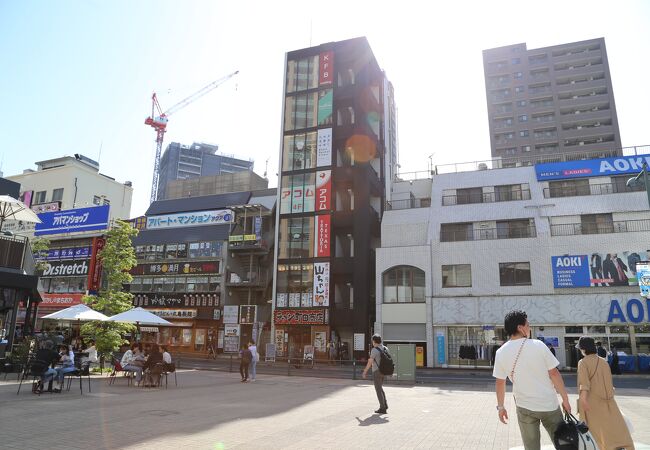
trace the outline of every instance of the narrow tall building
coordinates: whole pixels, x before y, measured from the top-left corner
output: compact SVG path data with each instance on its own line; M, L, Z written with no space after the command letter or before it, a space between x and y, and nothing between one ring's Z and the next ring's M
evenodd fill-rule
M483 51L484 69L492 158L501 158L504 168L555 160L567 160L620 155L621 141L604 37L584 41L528 50L525 43L506 46Z
M160 168L160 176L156 200L168 199L168 183L176 180L180 180L245 171L253 171L254 161L239 159L232 156L217 154L218 146L204 143L195 143L188 145L172 142L167 147L161 159Z
M344 358L366 351L375 316L374 297L375 258L374 249L379 245L380 221L385 199L385 180L397 154L397 134L393 90L379 66L366 39L362 37L289 52L286 56L283 117L276 236L276 275L274 281L274 333L272 337L278 356L301 357L310 353L317 358L332 356Z

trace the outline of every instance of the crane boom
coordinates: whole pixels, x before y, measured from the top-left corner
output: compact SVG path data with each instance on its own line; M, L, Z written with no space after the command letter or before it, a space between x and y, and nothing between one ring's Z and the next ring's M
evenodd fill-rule
M240 72L236 71L228 75L210 83L198 91L182 100L163 112L158 101L156 93L152 94L152 115L145 120L145 124L150 126L156 130L156 148L150 200L150 204L156 200L159 180L160 162L164 137L168 121L168 116L182 109L221 85L228 80Z

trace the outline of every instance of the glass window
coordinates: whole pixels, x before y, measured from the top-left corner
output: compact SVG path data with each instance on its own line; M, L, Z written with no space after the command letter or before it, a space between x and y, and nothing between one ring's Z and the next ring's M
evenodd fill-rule
M168 278L164 278L164 282L163 291L166 292L173 292L174 290L174 283L175 279L172 277L166 277Z
M527 122L528 120L528 116L524 114L525 115L520 115L518 118L519 122Z
M613 217L611 213L604 213L602 214L587 214L581 215L581 220L582 234L589 234L612 233L614 232L614 228Z
M172 259L176 258L178 245L176 244L167 244L166 247L165 255L167 259Z
M163 289L164 279L159 277L153 279L153 292L163 292Z
M85 293L87 289L87 277L75 277L69 279L69 288L68 292L73 293Z
M209 292L219 292L220 290L220 277L210 277L209 280Z
M142 288L142 278L136 277L135 276L130 284L130 292L140 292Z
M196 277L188 277L187 280L187 292L196 292L197 286L197 281Z
M529 135L529 130L522 130L519 132L519 136L522 137L528 137Z
M69 284L68 279L64 278L55 278L53 279L52 279L50 287L51 291L49 292L58 293L66 293L68 292Z
M152 278L142 278L142 291L145 292L150 292L152 288Z
M51 279L47 278L39 278L38 285L38 290L42 292L50 292L50 287Z
M521 72L515 72L513 75L515 79L521 79L523 77L523 73Z
M280 209L281 214L293 213L310 212L314 212L315 194L315 173L309 173L300 175L286 176L282 178Z
M313 257L314 247L313 241L314 217L305 217L303 218L295 218L281 219L280 222L279 245L280 245L279 258L306 258Z
M425 302L425 279L424 272L417 268L410 266L399 266L386 271L383 275L384 303L400 303Z
M308 133L304 133L291 136L285 136L284 140L283 159L283 171L287 171L307 169L316 167L316 154L317 132L312 132Z
M182 345L191 345L192 339L192 329L190 328L185 328L183 329L182 330Z
M178 244L177 247L177 258L187 258L187 244Z
M517 101L517 105L518 107L522 107L526 106L526 100L519 100L521 101Z
M318 87L319 67L319 55L315 55L304 59L298 60L292 60L287 62L287 92L294 92Z
M606 332L605 326L587 326L587 329L586 334L591 335L602 334L603 336Z
M521 93L525 91L525 90L524 86L516 86L515 88L515 92L517 93Z
M96 205L101 205L101 197L97 196L93 196L93 204Z
M500 286L506 286L531 285L530 262L512 262L508 263L499 263Z
M317 92L307 94L300 94L287 97L285 101L285 131L298 130L317 126L318 110L319 103Z
M464 264L460 265L442 265L442 287L471 287L471 264Z
M46 191L39 191L35 193L34 200L34 204L45 203L46 201Z
M208 292L209 288L208 278L209 277L206 276L202 277L196 277L196 292Z
M460 241L464 241L473 240L473 227L472 223L453 223L449 224L441 224L441 234L440 238L442 242Z
M195 351L201 351L205 349L205 344L207 332L207 329L195 329L195 338L194 347Z
M565 333L570 334L583 334L584 332L583 327L581 326L566 326L565 329Z
M196 242L194 243L190 243L189 246L189 258L198 258L200 255L200 243Z
M53 189L52 202L58 201L62 201L64 189L63 188Z
M277 275L277 295L286 294L282 297L289 297L294 300L297 299L297 304L289 304L288 306L300 307L300 293L310 294L313 293L313 264L279 264ZM299 294L296 298L295 293ZM288 294L295 294L291 296Z
M175 292L185 292L186 290L186 278L184 277L177 277L173 280L175 280L174 289Z

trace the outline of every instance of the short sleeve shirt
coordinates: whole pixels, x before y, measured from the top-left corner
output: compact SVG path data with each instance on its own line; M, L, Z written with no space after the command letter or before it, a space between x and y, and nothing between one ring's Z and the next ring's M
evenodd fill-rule
M381 352L380 347L382 350L385 346L381 345L378 347L373 347L373 348L370 353L370 357L373 361L372 364L372 369L373 373L377 371L379 371L379 365L381 356Z

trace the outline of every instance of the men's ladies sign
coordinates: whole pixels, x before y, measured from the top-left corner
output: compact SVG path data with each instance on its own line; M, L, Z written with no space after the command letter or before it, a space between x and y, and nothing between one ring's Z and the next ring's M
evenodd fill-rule
M624 252L600 253L593 253L589 255L572 255L552 256L552 264L554 287L559 288L591 287L606 286L633 286L639 284L638 279L646 267L643 263L650 257L649 251L622 251Z

